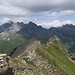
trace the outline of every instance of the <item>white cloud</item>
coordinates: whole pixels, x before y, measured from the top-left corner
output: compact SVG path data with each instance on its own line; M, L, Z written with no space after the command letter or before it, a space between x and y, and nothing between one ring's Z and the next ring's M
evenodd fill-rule
M8 22L10 19L6 17L5 17L1 19L0 20L0 25L2 25L4 23Z
M44 22L38 25L40 25L44 27L44 28L57 27L61 27L62 25L69 24L74 24L75 26L75 21L68 20L64 21L55 20L51 22Z
M10 19L11 18L4 17L1 21L1 23L5 23L9 21Z
M10 7L2 5L0 5L0 15L7 16L24 16L25 14L25 17L28 13L28 11L21 9L17 7L10 6Z
M1 24L6 23L10 20L14 22L22 22L27 23L31 20L30 19L29 17L5 17L1 19L0 20L0 25L3 25Z

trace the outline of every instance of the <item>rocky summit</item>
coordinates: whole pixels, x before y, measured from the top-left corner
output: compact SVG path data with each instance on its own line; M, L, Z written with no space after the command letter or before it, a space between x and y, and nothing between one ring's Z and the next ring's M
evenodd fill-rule
M9 57L5 54L0 54L0 75L14 75L14 73L13 69L9 64Z

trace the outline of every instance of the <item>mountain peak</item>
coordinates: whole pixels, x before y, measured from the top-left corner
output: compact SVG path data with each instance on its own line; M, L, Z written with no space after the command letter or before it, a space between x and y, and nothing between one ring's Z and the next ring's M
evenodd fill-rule
M14 22L10 20L7 22L10 24L14 24Z
M34 22L30 21L29 24Z
M67 24L65 25L61 26L63 27L73 27L75 25L71 24Z
M33 22L31 21L27 24L32 25L37 25Z
M49 39L48 42L49 43L56 43L61 40L55 35Z

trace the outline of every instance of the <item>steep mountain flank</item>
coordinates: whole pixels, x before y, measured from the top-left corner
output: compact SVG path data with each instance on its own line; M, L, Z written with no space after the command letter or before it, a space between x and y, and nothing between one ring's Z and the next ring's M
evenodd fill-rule
M24 25L23 27L18 33L22 35L26 38L29 39L38 38L42 40L43 41L47 41L49 39L45 37L48 36L47 31L48 30L41 27L42 26L38 26L34 23L32 22L28 22L30 23Z
M70 25L66 24L67 25L63 25L62 27L57 28L53 28L51 29L50 27L49 31L51 31L53 32L51 33L57 36L58 38L59 36L59 38L64 44L66 48L67 48L72 52L74 52L75 50L75 37L74 39L75 35L75 32L74 34L75 30L75 26L71 24ZM52 31L52 30L53 30L54 31Z
M22 55L24 52L33 50L34 49L38 46L42 46L40 45L40 41L37 41L36 39L32 39L28 41L17 47L12 50L10 54L11 57L16 57Z
M20 26L22 23L17 23L19 22L15 23L11 21L9 21L9 22L4 24L0 26L1 29L5 29L2 31L1 30L0 37L0 53L5 53L9 54L13 48L14 48L20 45L26 41L26 39L21 35L16 33L21 29Z
M16 49L11 55L11 57L16 57L14 58L10 58L9 64L14 68L15 74L16 75L75 75L75 64L72 62L71 61L68 56L65 49L58 39L52 38L54 39L49 40L51 41L46 44L42 44L39 40L30 41L29 43L26 44L28 45L24 44L17 48ZM17 53L19 54L17 55L16 55ZM21 52L19 53L17 52Z
M13 48L14 48L20 45L26 41L26 39L22 37L22 36L17 34L11 35L10 35L7 33L4 33L0 34L0 53L5 53L9 54Z

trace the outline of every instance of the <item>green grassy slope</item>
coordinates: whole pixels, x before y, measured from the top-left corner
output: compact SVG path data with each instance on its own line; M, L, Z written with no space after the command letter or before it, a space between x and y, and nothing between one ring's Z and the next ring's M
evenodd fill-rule
M43 48L37 48L37 50L36 50L38 54L42 55L43 57L44 58L48 60L48 62L54 64L58 67L64 72L67 74L65 75L75 75L75 64L69 60L66 56L56 45L52 44L50 44L47 48L41 49Z
M7 38L11 39L9 40L1 38L0 39L0 53L5 53L9 54L12 49L25 42L27 40L22 37L23 36L17 35L12 35L14 36L6 37Z

